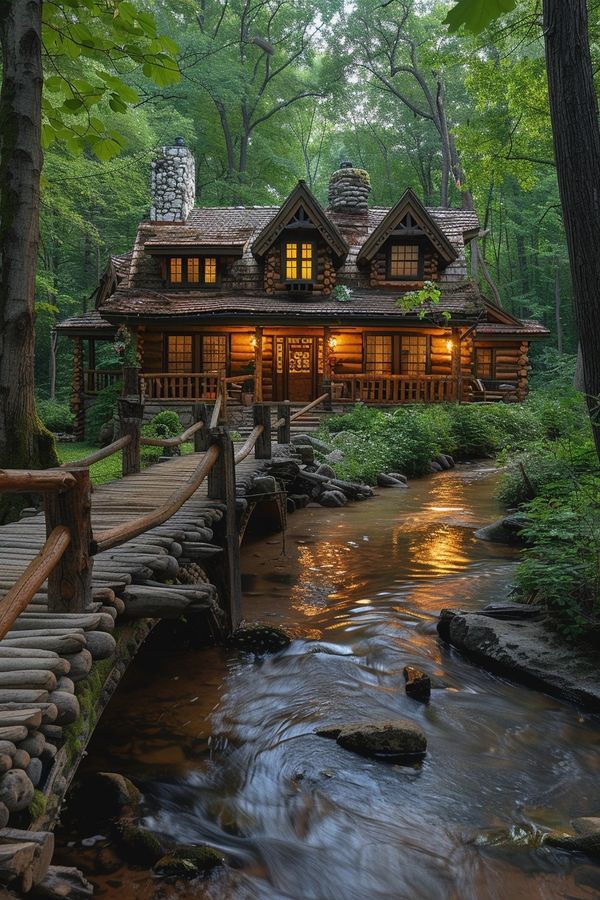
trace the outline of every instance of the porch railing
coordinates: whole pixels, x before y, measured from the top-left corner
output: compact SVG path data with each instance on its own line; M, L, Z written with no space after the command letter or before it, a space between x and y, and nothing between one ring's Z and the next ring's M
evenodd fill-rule
M343 402L365 402L387 404L451 402L457 399L458 387L457 380L450 376L421 375L417 376L360 373L349 375L333 374L332 379L332 400Z
M84 369L84 391L86 394L93 395L117 382L122 376L122 369Z
M226 373L215 370L197 373L145 373L140 375L142 389L147 399L152 400L205 400L216 399L219 392L219 381Z

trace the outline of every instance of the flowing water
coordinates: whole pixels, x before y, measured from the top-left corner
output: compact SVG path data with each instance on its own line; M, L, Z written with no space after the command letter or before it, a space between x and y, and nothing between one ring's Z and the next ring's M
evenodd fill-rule
M287 627L298 635L286 651L258 662L224 650L181 651L155 635L128 672L96 731L84 769L121 771L143 782L149 828L179 843L208 842L223 851L232 867L205 883L173 884L131 868L98 865L99 850L62 846L63 861L85 867L103 898L197 897L215 900L376 900L380 898L500 898L600 897L600 869L585 859L531 845L531 836L547 828L565 826L572 816L598 813L600 718L485 672L439 642L435 627L439 610L447 605L475 608L508 595L516 561L512 549L478 541L473 530L499 516L493 497L496 474L480 466L468 466L412 483L409 490L383 490L376 499L335 510L309 508L290 518L284 555L280 536L249 544L243 551L244 615ZM380 721L407 716L428 734L428 754L422 765L412 768L361 758L314 734L317 727L361 720ZM430 705L421 705L405 696L402 669L411 663L431 674L434 684Z

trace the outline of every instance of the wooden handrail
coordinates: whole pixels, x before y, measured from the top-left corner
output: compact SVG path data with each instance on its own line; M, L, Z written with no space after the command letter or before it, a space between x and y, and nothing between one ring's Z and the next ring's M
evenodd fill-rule
M0 602L0 639L4 638L14 623L16 619L30 603L33 597L45 582L64 554L71 542L71 532L67 526L57 526L52 530L45 543L14 585L5 595Z
M308 404L297 412L290 416L290 421L294 421L302 415L326 400L329 396L329 394L325 393L315 400Z
M57 468L42 470L0 470L0 491L17 492L61 493L73 487L75 483L74 475Z
M234 460L236 465L245 459L251 452L254 448L259 436L264 432L264 425L260 424L261 425L256 425L242 446L235 455Z
M252 374L246 374L242 373L235 376L225 377L221 379L222 383L226 384L239 382L250 381L250 380L254 381L256 375Z
M371 380L378 380L383 379L391 381L443 381L448 382L456 380L454 376L450 375L437 375L425 374L421 375L397 374L368 373L357 373L355 374L335 374L331 379L332 384L341 381L348 381L360 379Z
M119 545L163 523L177 512L186 501L194 494L217 460L219 453L218 447L212 446L207 450L202 459L185 483L170 495L167 501L151 512L123 524L99 533L93 542L92 553L99 553Z
M147 446L170 447L175 447L180 445L185 442L204 426L204 421L198 421L178 436L162 439L141 436L140 440L140 444Z
M80 467L88 467L108 457L121 450L131 442L131 435L125 435L103 448L85 457L75 461L67 462L62 464L61 468L71 467L75 466Z
M174 377L187 377L187 376L196 378L205 377L219 377L221 373L221 370L208 370L210 371L196 372L148 372L140 373L139 377L144 379L151 378Z
M220 394L217 398L214 405L209 426L211 430L217 426L221 409L222 401L222 395Z

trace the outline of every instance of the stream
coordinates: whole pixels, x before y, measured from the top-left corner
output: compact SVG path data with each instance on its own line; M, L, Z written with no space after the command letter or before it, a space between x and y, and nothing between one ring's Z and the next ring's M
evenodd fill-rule
M66 833L60 835L56 862L80 866L94 883L97 896L109 898L209 898L213 900L325 900L541 898L597 898L600 894L600 868L585 858L531 845L525 838L544 829L567 826L571 817L598 814L600 720L560 701L485 672L439 642L435 626L441 607L475 608L508 596L517 559L512 548L477 541L472 532L501 513L493 497L497 472L477 464L412 482L408 490L380 490L376 499L338 509L309 508L289 517L284 556L281 534L246 544L242 561L245 617L284 626L296 636L287 650L258 662L225 649L186 650L154 633L129 670L97 728L80 772L115 771L129 776L144 788L147 827L180 843L208 842L222 851L231 865L203 882L171 882L125 864L101 866L99 845L85 848ZM410 718L428 734L428 753L423 765L412 767L361 758L314 734L315 728L364 720L383 721L400 717ZM405 696L402 670L407 663L418 666L433 677L431 702L424 706Z

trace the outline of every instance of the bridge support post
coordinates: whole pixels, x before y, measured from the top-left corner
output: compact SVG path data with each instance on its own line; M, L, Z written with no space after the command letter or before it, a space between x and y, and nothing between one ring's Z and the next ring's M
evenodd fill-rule
M48 578L48 608L50 612L71 613L82 612L91 607L92 593L92 573L93 559L90 555L92 536L91 511L91 482L88 468L67 467L67 471L74 476L76 483L74 487L61 493L45 493L45 515L47 536L57 526L61 525L69 528L71 535L71 542L61 559Z
M219 427L211 431L210 444L219 446L219 455L208 476L208 495L210 499L219 499L225 506L224 526L225 530L223 537L224 547L222 562L223 600L229 633L238 627L241 617L241 576L239 539L236 514L236 490L234 448L227 428Z
M194 433L194 452L202 452L208 450L210 436L209 421L210 417L206 403L195 403L192 408L193 419L194 423L201 421L204 423L203 427Z
M327 398L323 402L323 407L325 411L332 411L332 395L331 378L324 378L322 382L323 393L327 394Z
M255 459L271 459L271 409L270 404L256 403L253 407L254 426L263 425L263 430L256 441L255 448Z
M277 410L278 419L283 419L284 423L278 427L277 434L277 442L280 444L289 444L291 437L291 420L290 422L291 410L289 401L278 405Z
M140 437L144 406L143 402L136 396L118 398L120 432L121 436L131 435L131 442L122 450L122 476L139 472L141 467Z

